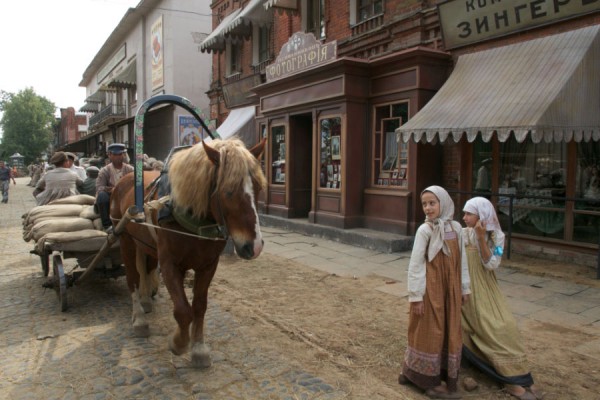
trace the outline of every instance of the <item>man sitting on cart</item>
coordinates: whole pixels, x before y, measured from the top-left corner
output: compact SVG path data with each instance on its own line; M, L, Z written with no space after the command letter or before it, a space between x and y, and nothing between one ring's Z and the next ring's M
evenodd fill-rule
M112 232L112 224L109 213L110 209L110 195L117 182L125 175L134 171L134 167L124 162L126 148L124 144L118 143L114 143L107 146L107 151L110 163L100 169L96 182L96 206L97 210L100 215L103 227L106 232Z

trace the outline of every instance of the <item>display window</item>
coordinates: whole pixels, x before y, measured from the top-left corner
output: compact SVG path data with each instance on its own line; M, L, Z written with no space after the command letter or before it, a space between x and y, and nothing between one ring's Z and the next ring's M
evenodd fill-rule
M275 126L271 127L271 158L272 162L271 167L272 167L271 182L274 184L285 184L286 180L286 143L285 126L281 125L282 126Z
M373 185L394 188L408 187L408 161L409 157L408 152L408 143L398 142L395 130L407 121L408 111L408 102L402 102L393 104L380 106L375 107L374 119L373 152Z
M319 120L320 139L320 163L321 167L320 176L320 188L341 189L342 183L342 149L341 120L340 116L331 118L326 118Z

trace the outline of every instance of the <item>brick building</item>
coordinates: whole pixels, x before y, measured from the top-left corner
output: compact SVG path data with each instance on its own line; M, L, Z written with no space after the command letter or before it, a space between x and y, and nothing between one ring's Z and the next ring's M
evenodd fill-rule
M456 142L447 139L447 129L441 136L430 124L437 110L419 114L445 84L457 81L455 73L462 56L558 33L598 25L598 5L593 2L581 9L569 9L554 18L541 18L550 12L547 5L530 4L527 9L535 18L541 19L498 34L483 34L467 43L449 43L450 38L467 36L465 32L451 33L442 29L469 22L461 28L484 32L509 21L500 11L488 18L484 13L472 21L467 18L500 2L473 2L472 9L455 11L447 7L465 2L403 1L365 0L336 1L330 0L215 0L211 5L213 12L213 30L200 47L213 54L211 88L209 92L211 113L222 136L237 134L251 144L263 137L270 139L264 165L270 186L259 204L263 213L286 218L307 218L309 222L343 228L365 227L388 232L412 235L423 219L419 198L420 191L428 185L438 184L456 192L456 205L461 205L474 189L477 173L483 159L491 158L492 163L481 172L488 174L490 197L498 203L501 184L499 169L508 167L500 163L500 140L479 134L456 136ZM571 233L560 227L560 210L552 210L555 214L546 219L540 210L524 219L536 229L516 229L514 236L527 243L558 245L593 253L597 247L597 234L590 229L578 236L573 234L574 219L564 221ZM600 226L596 211L586 209L582 223ZM454 102L450 96L433 103L440 113ZM598 144L598 126L592 120L587 139ZM501 83L512 76L507 75L487 76L488 82ZM471 87L468 75L460 80L454 90ZM411 130L410 120L418 115L425 124ZM574 144L564 149L553 149L552 153L578 152ZM576 169L576 156L560 167ZM507 9L521 10L520 6L508 1ZM598 46L592 34L587 47ZM549 232L535 228L535 220ZM522 111L528 107L527 101L520 101ZM404 132L408 141L396 141ZM567 174L561 183L566 187L575 183L566 183ZM520 210L530 209L532 205L522 204ZM579 57L586 60L586 52L584 48ZM595 162L595 149L588 164Z
M76 143L87 134L88 126L88 119L86 114L76 114L74 107L60 108L60 122L56 138L55 149L60 150L65 149L70 144ZM77 151L79 150L75 149L73 150ZM83 153L85 151L79 151Z

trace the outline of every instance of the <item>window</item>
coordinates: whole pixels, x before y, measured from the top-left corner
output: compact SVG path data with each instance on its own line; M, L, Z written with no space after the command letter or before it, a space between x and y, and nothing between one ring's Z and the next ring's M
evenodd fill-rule
M408 143L398 142L395 130L408 119L408 102L375 107L375 132L373 138L373 185L389 187L408 187Z
M253 66L258 66L269 61L272 55L271 42L270 25L264 26L259 26L258 24L254 24L253 29L253 37L252 41L253 55L252 62Z
M341 157L342 150L341 127L341 117L328 118L321 119L319 123L321 141L320 146L320 163L321 167L320 176L320 188L341 189L342 180Z
M383 13L383 0L357 0L358 6L357 14L359 23L379 14Z
M575 202L573 240L596 244L600 243L600 142L591 142L585 143L577 143L576 189L575 197L583 200Z
M305 0L306 2L306 32L312 32L317 39L325 38L325 27L324 0Z
M226 72L227 76L234 75L242 72L241 62L242 44L241 42L237 42L228 41L227 44L226 54L227 68Z
M274 184L285 184L286 162L286 149L285 130L285 126L273 126L271 129L271 147L272 173L271 182Z
M561 239L565 238L565 201L559 199L566 196L566 182L567 148L566 143L548 143L542 142L534 145L530 138L519 144L511 135L509 140L500 144L500 152L498 192L517 196L500 197L498 207L501 225L507 230L509 219L509 211L508 202L512 199L513 203L512 218L513 233L517 233ZM487 156L487 153L479 158Z

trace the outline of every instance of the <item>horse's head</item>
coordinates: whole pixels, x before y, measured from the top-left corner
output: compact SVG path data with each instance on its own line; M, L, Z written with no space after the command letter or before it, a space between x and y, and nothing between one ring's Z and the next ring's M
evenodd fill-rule
M203 142L204 150L216 168L217 174L216 186L211 201L211 211L217 222L225 225L233 241L238 255L243 258L250 259L257 257L262 252L263 242L256 205L257 195L266 186L266 181L259 163L259 159L263 153L265 144L264 139L248 151L240 140L230 140L220 143L228 143L218 149Z
M176 206L190 210L194 216L201 217L212 216L218 224L225 227L234 244L237 253L241 258L250 259L257 257L262 252L263 242L256 205L256 200L259 193L267 184L258 159L264 151L265 139L248 151L241 140L216 140L209 144L197 145L186 151L176 153L170 165L169 173L172 189L172 196Z

